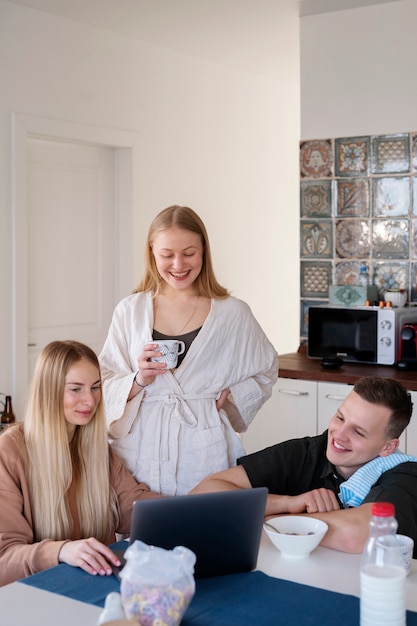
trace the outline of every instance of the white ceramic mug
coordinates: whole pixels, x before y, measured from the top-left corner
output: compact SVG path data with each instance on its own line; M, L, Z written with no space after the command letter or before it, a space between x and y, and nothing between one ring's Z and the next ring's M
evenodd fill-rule
M185 352L185 343L180 340L155 340L151 342L157 345L156 351L162 352L160 357L152 357L150 361L157 362L165 362L168 369L176 368L178 360L178 356Z
M413 539L405 535L397 534L396 536L398 541L400 544L402 552L404 557L406 568L407 575L409 574L411 567L413 555L414 543Z

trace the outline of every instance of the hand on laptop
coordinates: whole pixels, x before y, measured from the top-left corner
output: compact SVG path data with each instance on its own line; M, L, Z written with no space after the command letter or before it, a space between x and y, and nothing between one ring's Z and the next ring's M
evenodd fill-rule
M64 543L59 553L59 561L70 565L79 567L88 573L94 575L112 575L112 565L120 566L120 560L108 547L100 542L92 536L91 538L74 541L69 541Z

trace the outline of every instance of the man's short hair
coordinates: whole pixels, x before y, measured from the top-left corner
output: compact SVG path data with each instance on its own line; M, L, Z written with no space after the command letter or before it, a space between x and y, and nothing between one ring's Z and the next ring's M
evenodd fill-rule
M409 423L413 408L413 404L411 400L411 395L398 381L389 378L371 377L364 377L357 380L354 385L353 390L361 397L368 402L384 406L392 410L392 414L389 421L386 434L388 439L399 438L403 431Z

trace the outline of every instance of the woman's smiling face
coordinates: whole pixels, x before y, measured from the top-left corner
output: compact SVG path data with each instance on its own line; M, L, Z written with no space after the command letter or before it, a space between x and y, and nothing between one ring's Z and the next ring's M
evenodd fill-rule
M81 359L69 369L65 379L65 384L63 400L63 407L68 433L70 437L76 426L80 426L88 424L94 416L99 402L101 398L101 388L100 373L96 366L87 359Z
M368 402L352 390L329 423L327 449L326 454L328 459L343 477L348 478L358 469L371 460L379 456L387 456L396 450L399 443L399 439L387 439L387 428L392 412L388 407Z
M186 289L191 287L201 271L203 262L203 246L200 236L193 232L175 227L159 232L153 243L152 249L158 271L160 275L167 284L175 289Z

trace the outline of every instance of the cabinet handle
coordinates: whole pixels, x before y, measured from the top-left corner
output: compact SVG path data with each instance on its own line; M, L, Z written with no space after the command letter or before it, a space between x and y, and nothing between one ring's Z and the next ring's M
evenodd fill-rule
M309 394L310 393L306 392L294 390L282 389L283 388L279 389L279 393L282 393L287 395L300 396L308 396Z
M346 396L342 396L329 394L326 394L325 397L326 399L333 400L341 401L345 400Z

